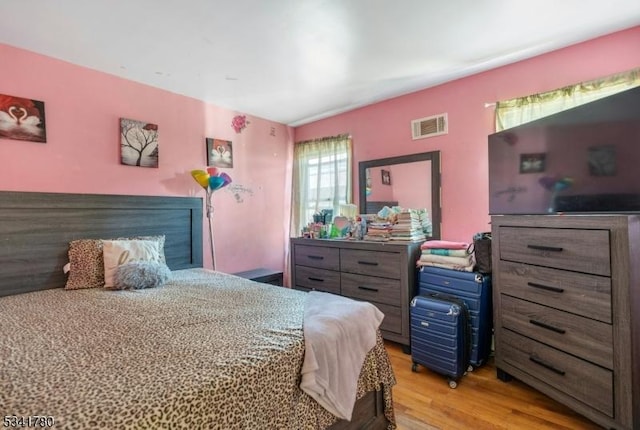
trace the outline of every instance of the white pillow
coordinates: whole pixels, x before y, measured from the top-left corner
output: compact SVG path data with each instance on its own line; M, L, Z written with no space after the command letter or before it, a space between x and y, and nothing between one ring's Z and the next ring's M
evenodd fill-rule
M118 267L126 263L143 261L146 262L162 262L159 253L158 245L156 241L142 240L103 240L104 271L105 275L105 288L114 288L114 279L115 273Z

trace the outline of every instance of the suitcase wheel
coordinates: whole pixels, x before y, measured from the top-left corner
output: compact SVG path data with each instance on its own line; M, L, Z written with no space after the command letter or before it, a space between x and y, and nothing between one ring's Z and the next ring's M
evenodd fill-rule
M415 363L415 361L412 365L412 372L417 372L418 368L418 363Z
M451 379L448 382L449 386L451 389L455 389L457 386L457 382L455 380Z

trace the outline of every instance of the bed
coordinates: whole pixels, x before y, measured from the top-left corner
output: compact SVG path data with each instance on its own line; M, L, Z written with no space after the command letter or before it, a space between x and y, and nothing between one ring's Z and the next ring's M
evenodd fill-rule
M13 416L51 416L57 428L121 428L318 429L395 428L391 391L395 380L379 332L373 349L366 355L358 382L358 396L351 422L337 419L299 388L300 370L305 351L302 323L306 293L252 281L202 268L202 202L200 198L0 192L0 313L3 317L0 327L0 412ZM173 271L170 281L160 288L128 291L111 291L99 288L64 291L66 276L61 269L67 261L69 241L81 238L106 238L164 234L166 263Z

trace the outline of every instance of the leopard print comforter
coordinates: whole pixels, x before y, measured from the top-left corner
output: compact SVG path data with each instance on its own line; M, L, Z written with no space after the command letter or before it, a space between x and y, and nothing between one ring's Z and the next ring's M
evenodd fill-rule
M55 418L55 429L78 429L325 429L337 420L298 388L304 352L302 324L305 294L298 291L263 284L203 269L173 271L172 280L163 287L149 290L111 291L102 289L50 290L0 298L0 415L32 416L45 415ZM395 428L391 392L395 380L382 341L378 335L378 343L365 360L359 383L358 397L384 384L386 414L391 423L390 428Z

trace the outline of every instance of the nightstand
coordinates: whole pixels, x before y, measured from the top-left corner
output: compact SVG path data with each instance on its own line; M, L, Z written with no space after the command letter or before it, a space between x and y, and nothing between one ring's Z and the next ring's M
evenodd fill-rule
M279 286L283 286L283 272L276 270L261 268L251 270L235 273L233 275L252 280L257 282L266 283Z

